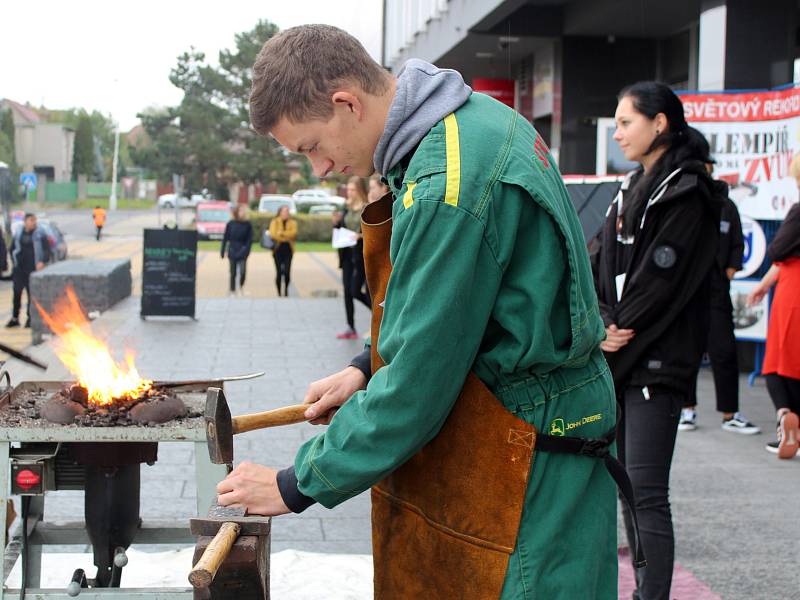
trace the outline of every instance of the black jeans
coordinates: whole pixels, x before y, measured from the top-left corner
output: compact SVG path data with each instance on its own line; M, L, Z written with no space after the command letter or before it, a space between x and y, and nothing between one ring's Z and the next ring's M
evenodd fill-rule
M368 291L364 293L366 278L363 260L363 255L350 252L344 255L341 263L345 310L348 326L355 331L354 312L354 299L358 300L371 310L371 300Z
M788 409L796 414L800 414L800 380L772 373L765 376L768 392L776 410L784 409Z
M282 244L273 254L276 270L276 285L279 297L281 294L281 282L284 281L284 296L288 296L288 288L290 281L291 264L293 255L291 248L288 244Z
M236 290L236 276L238 270L239 276L239 285L240 289L243 288L246 277L246 265L247 259L235 260L229 258L229 277L230 291L233 292Z
M707 345L707 351L711 364L714 381L717 411L723 413L736 413L739 409L739 375L738 362L732 315L732 309L722 306L711 305L709 316L709 331ZM697 405L696 392L696 375L695 382L687 399L685 406L693 406Z
M13 303L12 314L13 318L18 319L21 308L21 300L23 289L26 293L27 301L27 317L30 318L30 307L31 303L30 292L30 278L31 272L16 269L12 272L13 292Z
M97 226L96 227L96 240L99 241L100 239L103 226L101 225Z
M636 571L637 588L640 600L669 600L674 559L674 538L669 497L669 477L681 407L685 398L683 394L652 389L648 389L649 400L640 387L626 387L620 400L623 408L623 417L618 430L618 456L625 466L632 482L642 545L647 561L647 566ZM630 549L634 548L632 521L626 506L623 501L623 514Z

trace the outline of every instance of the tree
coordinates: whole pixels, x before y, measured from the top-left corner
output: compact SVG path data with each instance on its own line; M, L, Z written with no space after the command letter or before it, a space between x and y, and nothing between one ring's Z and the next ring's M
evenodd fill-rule
M72 173L73 179L77 179L79 175L85 175L89 178L95 174L95 146L91 119L85 112L79 118L74 142L73 157L73 166Z
M0 111L0 162L5 163L8 167L7 180L2 184L3 188L3 194L10 200L15 200L17 195L19 176L19 170L16 162L15 141L15 128L11 109Z
M107 181L111 179L114 144L115 125L111 117L95 110L89 113L82 109L73 108L66 110L50 110L46 112L47 122L60 123L77 131L81 118L88 116L91 123L94 145L94 165L91 172L91 178L98 181ZM125 169L124 156L120 152L120 161L118 167L118 172L123 173Z
M15 162L15 127L12 114L11 109L5 109L0 115L0 131L5 135L11 146L12 162Z
M151 109L139 115L152 144L130 150L131 160L157 174L162 179L168 179L172 173L184 174L190 192L206 187L220 197L227 197L227 184L238 181L247 183L275 181L288 184L287 156L274 140L256 135L249 125L248 99L252 77L252 66L264 42L278 32L277 26L262 19L252 30L235 35L235 49L220 51L219 66L215 68L206 63L205 55L192 49L178 57L177 66L171 71L170 81L185 93L180 105L163 109Z

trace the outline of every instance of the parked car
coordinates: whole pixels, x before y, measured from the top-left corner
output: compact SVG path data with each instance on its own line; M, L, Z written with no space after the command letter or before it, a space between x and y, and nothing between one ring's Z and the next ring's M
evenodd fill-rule
M231 208L230 203L212 201L197 203L196 212L195 225L199 239L210 240L220 240L223 238L226 225L231 218Z
M297 201L327 201L331 195L328 190L319 188L317 189L304 189L295 191L291 197Z
M327 215L331 215L338 210L337 206L333 204L317 204L309 207L308 213L312 215L314 214Z
M292 215L297 214L298 210L297 203L293 198L287 195L273 194L265 194L260 197L258 208L258 213L266 213L277 214L280 207L285 205L289 207L289 211Z
M41 229L45 234L48 241L48 247L49 255L46 262L51 263L67 259L67 244L63 234L56 223L44 218L37 218L37 228ZM11 231L13 236L17 230L24 226L24 221L18 220L12 222Z
M67 244L63 234L55 222L44 219L37 219L37 227L41 227L47 237L50 247L50 262L61 261L67 259Z
M212 202L214 198L210 198L207 194L192 194L191 197L182 196L177 199L177 203L180 208L196 208L201 202ZM158 196L158 207L164 209L171 209L175 208L176 202L176 195L173 193L169 193Z

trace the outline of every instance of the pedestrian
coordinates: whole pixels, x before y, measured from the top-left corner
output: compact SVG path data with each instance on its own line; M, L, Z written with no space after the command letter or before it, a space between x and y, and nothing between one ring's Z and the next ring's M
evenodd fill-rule
M347 368L308 386L306 416L329 427L300 447L292 467L279 471L248 463L239 464L218 487L220 504L238 504L254 515L300 512L316 501L330 509L372 486L374 598L473 599L617 599L616 497L607 469L616 418L612 379L599 347L604 336L581 227L551 154L530 123L509 107L468 87L459 73L412 58L396 76L384 71L352 36L331 26L310 25L286 29L265 43L254 66L250 113L255 130L308 157L316 177L341 172L366 177L377 171L385 175L393 194L366 207L363 217L365 265L373 297L372 345Z
M291 218L288 205L281 205L275 218L270 222L269 231L271 237L274 242L273 254L276 270L276 285L279 297L281 294L281 283L283 280L283 296L288 296L288 289L290 281L291 266L297 234L297 223L295 219Z
M369 179L369 183L368 202L371 203L377 201L390 191L389 186L383 182L381 177L378 175L372 175Z
M728 195L729 187L724 181L713 180L714 193L721 203L721 211L716 269L712 271L710 290L709 330L706 348L711 364L715 389L717 411L723 414L721 426L724 431L748 434L759 434L761 429L748 420L739 410L739 377L738 360L733 320L733 307L730 296L730 282L737 271L741 270L744 250L744 241L738 209ZM678 428L681 432L697 429L697 400L696 383L691 387L686 406L682 410ZM713 175L713 162L706 164L709 175ZM708 155L710 150L704 138L703 152Z
M13 303L11 320L7 321L6 328L20 327L19 316L21 305L22 292L25 291L27 299L26 321L25 327L30 328L30 276L33 272L43 269L46 263L48 241L44 232L37 227L37 216L31 213L26 213L21 227L17 226L12 232L12 240L10 248L10 253L12 261Z
M221 258L225 259L226 249L229 261L229 294L234 296L237 292L236 280L238 272L238 295L244 295L243 288L246 278L246 267L252 245L253 235L252 223L247 218L247 205L239 204L233 210L233 219L227 222L221 244L220 252Z
M704 163L709 160L701 133L686 124L681 101L665 84L641 81L621 91L615 116L617 126L614 137L628 160L640 163L640 168L626 175L597 240L593 263L601 314L606 326L606 340L601 344L612 372L618 400L625 414L617 435L618 451L631 476L642 534L641 541L649 563L636 575L639 600L669 600L674 556L674 540L669 499L669 474L681 409L694 383L694 375L706 345L710 278L717 254L720 207ZM629 542L633 542L630 512L623 510Z
M342 271L342 279L346 317L348 326L346 330L338 334L336 339L358 339L358 334L355 327L354 310L354 298L371 310L371 302L366 283L363 249L363 241L361 233L361 220L362 214L368 203L368 193L365 179L354 175L348 181L347 188L346 209L338 220L334 222L334 227L344 227L356 234L356 242L353 246L339 249L340 267Z
M96 240L99 241L101 236L102 229L105 223L106 219L106 210L99 206L95 206L93 210L93 219L96 229Z
M766 444L766 449L784 459L795 457L800 443L800 357L800 255L800 204L794 204L767 249L767 256L773 264L753 291L748 296L747 303L751 306L760 302L774 285L775 290L769 313L769 320L765 354L761 370L766 379L768 392L776 409L777 425L777 440ZM796 155L790 165L790 174L800 183L800 155Z

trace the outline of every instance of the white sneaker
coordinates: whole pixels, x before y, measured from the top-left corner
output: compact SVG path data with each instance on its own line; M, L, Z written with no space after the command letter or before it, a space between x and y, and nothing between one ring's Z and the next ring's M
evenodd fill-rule
M697 423L696 425L697 416L696 411L692 409L686 408L681 410L681 415L678 427L678 431L692 431L697 429Z
M757 434L761 432L760 428L746 419L741 413L736 412L733 417L727 420L723 420L721 427L724 430L749 435Z

